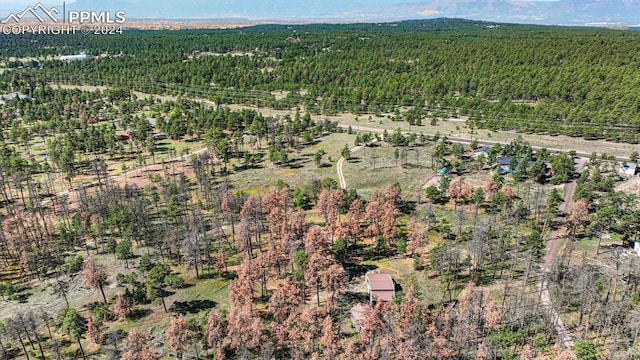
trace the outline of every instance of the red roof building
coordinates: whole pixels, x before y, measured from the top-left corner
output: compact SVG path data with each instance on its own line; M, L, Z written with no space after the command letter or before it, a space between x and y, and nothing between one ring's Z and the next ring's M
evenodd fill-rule
M378 273L367 273L365 277L367 288L370 298L370 304L379 301L391 301L395 295L395 284L393 280L390 275L386 274Z

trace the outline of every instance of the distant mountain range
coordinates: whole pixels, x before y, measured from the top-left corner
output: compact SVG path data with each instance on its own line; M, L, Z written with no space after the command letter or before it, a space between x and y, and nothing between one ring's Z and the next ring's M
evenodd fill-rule
M458 17L471 19L523 23L554 24L559 25L622 24L626 25L640 24L640 0L558 0L554 1L512 0L431 0L404 6L405 12L415 11L425 16L436 17Z
M67 9L88 10L125 10L127 18L152 19L234 19L292 21L379 21L447 17L506 22L566 25L633 25L640 24L640 0L462 0L319 0L311 1L289 0L167 0L163 1L149 0L78 0L73 3L67 3Z

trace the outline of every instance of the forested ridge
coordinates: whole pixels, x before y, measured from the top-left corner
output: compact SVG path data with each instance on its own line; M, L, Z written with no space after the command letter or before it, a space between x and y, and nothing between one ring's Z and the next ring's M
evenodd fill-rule
M513 25L441 19L430 21L413 21L389 24L321 25L266 25L230 30L128 31L120 36L4 36L1 57L25 57L76 53L82 50L98 57L90 61L65 63L53 60L34 61L25 61L22 71L2 73L5 90L13 89L17 83L10 81L23 74L42 81L116 86L154 93L183 94L204 97L224 103L249 103L284 108L301 106L314 113L330 114L341 111L360 113L388 113L402 106L417 110L405 119L414 122L453 116L467 116L472 126L574 136L638 143L638 99L640 55L635 51L640 43L640 34L634 31ZM289 91L287 98L276 100L272 91ZM20 67L21 63L7 62L7 66Z

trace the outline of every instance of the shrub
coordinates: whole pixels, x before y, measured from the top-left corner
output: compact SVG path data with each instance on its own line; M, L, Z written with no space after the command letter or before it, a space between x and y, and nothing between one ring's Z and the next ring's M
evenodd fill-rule
M185 281L183 277L179 275L175 274L169 274L165 279L165 284L170 287L178 289L179 288L183 288L185 285Z
M575 342L574 350L578 360L598 360L598 354L597 350L595 346L591 341L587 340L579 340Z
M15 289L13 285L9 282L1 282L0 285L0 295L1 295L6 298L6 297L10 297L15 293Z
M109 321L113 319L113 314L111 310L110 309L108 304L102 304L95 306L91 311L94 320L97 324L101 324L105 322L105 321Z
M407 250L407 241L405 237L400 237L396 242L397 253L400 254L405 254Z
M84 261L83 257L79 255L75 256L72 256L66 259L65 263L62 266L63 272L70 274L76 273L80 271L82 269Z
M154 264L151 260L150 256L147 254L145 254L140 258L139 263L139 269L144 272L149 271L154 265Z

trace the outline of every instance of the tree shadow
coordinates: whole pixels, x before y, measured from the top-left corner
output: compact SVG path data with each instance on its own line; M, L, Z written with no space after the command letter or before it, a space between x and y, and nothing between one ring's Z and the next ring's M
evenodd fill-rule
M21 292L23 293L15 294L12 296L12 300L14 300L22 304L23 304L27 303L31 293L27 292Z
M266 167L262 164L258 163L259 164L249 165L244 164L239 166L238 167L237 165L235 169L238 171L254 170L258 170L263 169Z
M6 356L1 358L11 359L18 358L18 357L20 353L19 349L15 347L14 348L10 348L5 350L2 352L0 352L0 355L3 355Z
M0 208L4 208L10 205L12 205L16 203L17 201L14 199L12 199L8 201L2 200L4 201L0 201Z
M344 267L345 270L349 276L349 278L364 276L367 272L374 270L378 268L376 265L370 264L345 264Z
M190 288L195 286L195 284L188 283L184 283L182 284L169 286L170 288L177 289L185 289ZM202 276L201 276L197 279L202 279Z
M426 166L419 164L406 164L402 167L408 169L423 169L427 168Z
M368 293L364 292L345 292L340 296L340 300L344 303L346 304L369 303L370 299Z
M293 162L291 162L287 163L286 168L293 169L299 169L304 167L304 165L299 163L300 162L295 161Z
M237 278L238 276L237 272L233 271L226 271L220 276L223 278L227 280L233 280Z
M393 279L395 293L404 291L403 290L403 288L401 284L395 279Z
M15 301L22 304L27 303L29 298L32 294L29 287L24 286L20 285L15 285L12 289L8 295L0 296L0 300L4 299L6 300Z
M151 313L151 309L137 308L136 310L135 308L127 318L128 320L132 320L134 321L139 320L147 316Z
M221 274L219 274L215 272L207 272L205 273L201 273L198 278L198 280L205 280L210 279L214 279L224 276Z
M210 309L216 306L216 302L209 300L190 300L188 301L177 301L172 304L169 310L172 312L182 314L193 314L198 313L202 311Z

